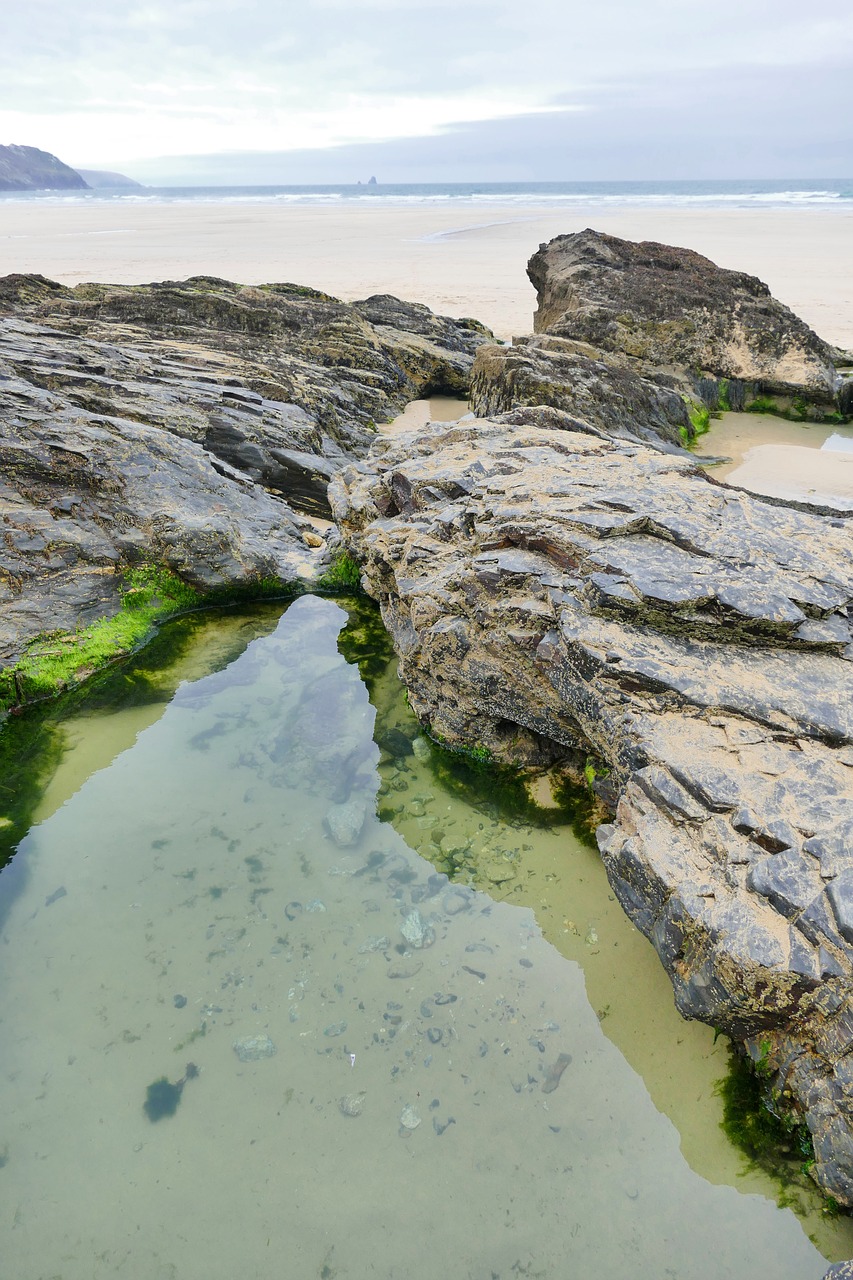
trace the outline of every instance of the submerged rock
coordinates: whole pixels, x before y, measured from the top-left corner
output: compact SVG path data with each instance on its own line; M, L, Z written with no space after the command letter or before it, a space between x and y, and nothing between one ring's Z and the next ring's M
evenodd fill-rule
M682 1013L723 1029L775 1072L774 1086L804 1115L814 1137L817 1179L840 1203L853 1204L853 1129L848 1113L853 1017L853 676L851 523L729 489L708 479L693 463L640 445L560 428L543 409L541 427L480 420L442 426L376 444L371 464L348 469L330 490L335 514L396 644L411 706L433 734L452 745L483 744L498 760L597 759L616 811L597 836L611 884L623 907L659 950Z
M406 1105L402 1110L400 1118L400 1130L401 1134L407 1134L412 1132L422 1123L421 1118L412 1105Z
M361 835L366 817L366 810L364 805L357 801L350 801L345 803L331 806L327 811L325 817L325 823L331 837L336 844L342 847L350 847L357 843Z
M241 1038L234 1042L232 1048L241 1062L257 1061L276 1055L277 1047L268 1035L257 1035Z

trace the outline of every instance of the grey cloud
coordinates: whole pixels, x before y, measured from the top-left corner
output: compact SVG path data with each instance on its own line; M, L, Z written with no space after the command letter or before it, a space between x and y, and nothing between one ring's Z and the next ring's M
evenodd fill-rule
M584 111L461 126L440 136L293 154L283 166L287 173L359 175L378 167L399 177L563 177L583 169L584 176L645 176L643 164L672 175L776 165L805 174L829 163L851 169L849 134L853 17L848 0L820 0L807 7L797 0L718 0L712 5L673 0L524 0L307 0L282 4L280 0L74 0L33 0L7 5L0 51L0 129L3 111L43 114L130 112L143 135L147 109L175 119L175 135L191 140L192 116L246 120L246 149L252 149L251 113L338 108L351 93L383 101L392 95L449 96L473 89L475 97L582 106ZM251 157L231 164L233 173L267 173L280 182L282 163ZM78 162L108 159L87 155L86 137L80 136ZM136 167L149 175L167 170L148 163ZM0 139L44 145L41 137ZM202 161L187 162L187 170L204 173Z
M635 81L603 90L591 111L528 115L457 127L437 136L287 153L247 153L146 162L133 168L133 175L150 182L245 183L342 183L363 180L375 173L384 182L577 180L726 178L843 177L853 173L853 135L850 80L844 72L809 71L798 75L796 93L790 92L786 75L769 68L734 69L706 79L675 75L665 82Z

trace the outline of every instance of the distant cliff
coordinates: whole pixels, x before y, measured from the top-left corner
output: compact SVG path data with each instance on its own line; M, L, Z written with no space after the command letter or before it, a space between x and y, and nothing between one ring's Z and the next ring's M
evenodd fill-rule
M142 184L130 178L123 174L111 171L107 171L84 169L78 169L78 173L89 187L96 188L141 188Z
M88 189L88 183L74 170L51 154L32 147L18 145L0 146L0 191L21 191L45 189Z

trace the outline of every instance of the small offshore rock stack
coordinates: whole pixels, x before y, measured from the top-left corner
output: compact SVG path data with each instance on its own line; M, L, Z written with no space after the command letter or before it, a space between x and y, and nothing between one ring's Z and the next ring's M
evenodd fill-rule
M528 262L528 273L538 298L533 337L515 338L511 347L487 346L479 351L472 380L472 408L483 417L528 405L550 405L614 435L676 448L693 437L698 414L723 407L741 409L760 399L801 418L821 418L845 411L840 398L848 393L834 363L834 351L753 276L722 269L694 251L648 242L636 243L588 230L544 243Z
M433 733L452 745L485 747L497 759L535 766L594 757L607 777L596 788L613 815L597 834L610 883L629 916L652 941L672 981L680 1012L722 1029L768 1072L780 1104L806 1120L814 1142L816 1181L842 1205L853 1206L853 720L853 523L843 516L745 493L712 480L689 459L639 441L658 435L657 404L649 394L647 414L609 432L606 396L598 417L538 404L375 442L370 460L346 468L329 486L334 517L394 640L411 706ZM817 404L834 376L808 330L738 273L718 273L732 288L708 297L738 328L738 350L764 352L771 320L777 361L808 383ZM656 245L618 254L608 238L582 233L579 252L587 267L549 279L546 254L540 297L564 300L569 320L600 341L620 327L593 308L597 241L608 273L659 251ZM719 327L707 319L708 348L677 347L710 370ZM645 346L642 360L671 358L676 346ZM503 363L509 400L515 386L512 348ZM475 359L475 381L497 349L485 347ZM657 324L670 335L666 296ZM671 251L674 274L683 269L682 251Z

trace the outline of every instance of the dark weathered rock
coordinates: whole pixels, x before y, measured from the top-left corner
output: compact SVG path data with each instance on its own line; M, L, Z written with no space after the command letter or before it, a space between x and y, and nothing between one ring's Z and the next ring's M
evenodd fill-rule
M321 435L350 453L363 451L376 424L395 416L411 399L446 389L466 388L476 347L493 339L489 331L473 322L436 317L425 307L382 296L352 306L313 289L291 284L244 286L207 276L142 286L87 284L68 289L36 276L10 276L0 279L0 316L10 315L94 342L118 346L119 354L142 362L145 376L156 375L161 361L186 383L183 400L192 401L193 382L233 383L235 395L302 409L313 419L317 453L325 453ZM102 380L82 379L74 392L83 406L103 410L111 395L109 369ZM95 396L94 407L85 398Z
M624 908L658 948L682 1012L722 1028L778 1071L777 1085L806 1118L815 1140L817 1178L841 1202L853 1205L853 1129L847 1107L846 1054L853 1046L853 948L850 944L853 800L852 523L770 503L712 482L688 460L566 426L565 416L527 409L527 423L476 421L428 427L425 433L376 442L370 463L349 468L331 485L332 508L395 641L412 707L433 732L458 745L484 744L499 758L538 763L580 752L606 761L616 802L612 822L599 829L599 844L612 886Z
M375 422L387 419L422 392L466 385L475 346L492 336L473 322L458 323L384 296L352 307L309 289L283 284L250 289L209 278L153 286L84 285L72 290L34 275L0 279L0 459L4 536L0 544L0 666L16 660L28 640L45 631L71 630L118 611L123 570L142 559L164 565L197 587L240 587L265 576L285 581L316 575L325 550L298 511L328 516L327 483L343 463L365 452L375 433Z
M694 251L650 242L635 243L589 230L557 237L531 257L527 271L537 291L538 307L534 317L534 330L589 343L602 351L622 354L645 366L656 369L693 370L702 375L759 384L766 393L799 394L821 405L834 403L836 377L830 349L801 319L772 297L766 285L755 277L721 268Z
M511 347L483 347L477 356L472 381L472 408L482 417L529 405L550 405L620 438L641 439L670 449L693 438L696 411L745 407L759 397L771 397L781 411L795 407L799 416L821 417L828 413L849 412L850 386L835 370L836 353L753 277L720 268L693 251L652 243L634 243L588 230L555 238L533 255L527 269L538 295L534 338L515 338Z
M247 585L259 577L291 581L314 574L321 554L305 545L306 522L286 505L193 442L146 424L106 415L84 414L63 402L62 396L9 377L0 382L0 503L4 534L0 547L0 666L16 662L26 642L44 632L67 631L117 613L121 605L122 568L141 562L160 564L198 588Z
M547 334L514 339L511 347L485 346L479 349L471 381L471 405L478 416L491 417L522 406L546 405L565 411L615 437L682 446L682 433L689 435L692 431L689 413L682 393L637 375L627 361L610 356L587 345Z

